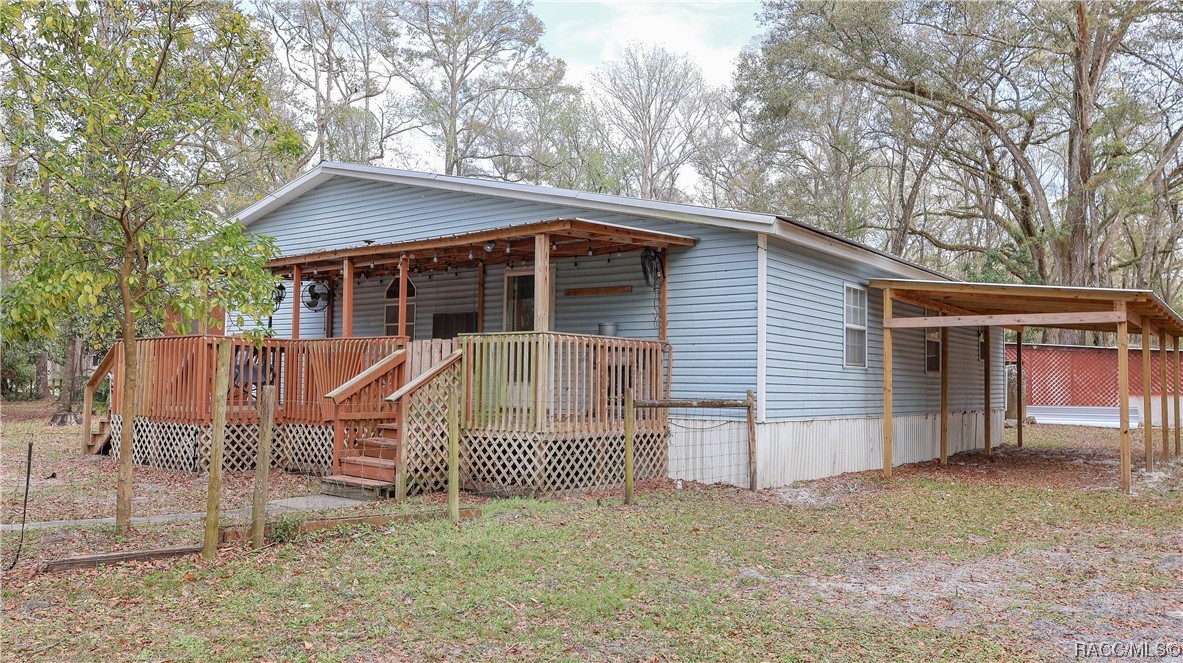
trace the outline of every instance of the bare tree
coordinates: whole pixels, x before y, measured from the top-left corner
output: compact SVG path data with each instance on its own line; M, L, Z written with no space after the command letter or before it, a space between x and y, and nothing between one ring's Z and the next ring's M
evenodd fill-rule
M411 88L411 102L406 108L418 129L432 139L442 151L445 175L479 172L475 161L503 156L501 152L489 152L489 133L500 113L510 110L521 95L531 95L558 86L565 68L547 55L538 42L544 30L542 23L530 12L528 3L515 1L445 0L392 0L388 6L392 20L383 24L383 53L393 66L393 73Z
M699 68L686 57L655 46L635 44L629 46L619 58L605 65L595 76L596 86L603 96L600 109L613 132L620 136L639 163L639 195L644 198L675 199L681 195L677 185L680 171L692 161L695 149L695 138L702 129L709 107L706 97L706 87Z

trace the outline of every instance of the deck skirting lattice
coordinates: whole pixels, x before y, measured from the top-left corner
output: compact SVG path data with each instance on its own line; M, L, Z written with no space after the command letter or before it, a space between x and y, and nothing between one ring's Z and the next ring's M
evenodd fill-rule
M211 425L153 421L146 418L137 418L133 441L133 458L136 465L183 472L208 472L211 441ZM271 467L290 471L318 475L329 474L332 465L333 435L331 425L281 424L276 426ZM258 424L227 424L222 467L227 473L254 470L259 438ZM120 454L119 443L123 422L122 415L113 415L111 419L112 441L112 456L117 460Z

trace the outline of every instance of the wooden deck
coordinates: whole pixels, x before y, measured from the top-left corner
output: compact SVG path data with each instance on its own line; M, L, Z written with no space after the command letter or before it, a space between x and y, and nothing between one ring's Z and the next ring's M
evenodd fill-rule
M672 355L667 343L608 337L533 332L465 335L458 339L410 342L404 337L387 337L250 341L233 337L223 469L230 471L253 469L259 418L257 397L260 386L277 385L279 397L274 464L289 470L332 475L335 481L382 482L396 495L441 489L446 475L447 414L457 402L464 436L462 466L469 486L502 492L548 494L620 483L615 470L624 424L623 397L628 390L638 399L668 398ZM137 463L178 470L203 471L208 467L213 385L218 335L139 339L137 352L143 376L135 391L137 410L134 451ZM643 448L638 453L638 477L664 473L668 427L663 410L646 410L636 426ZM124 349L117 344L88 385L88 397L108 374L113 379L109 436L115 454L126 408L122 400ZM92 454L94 434L84 434ZM84 412L93 410L88 398Z

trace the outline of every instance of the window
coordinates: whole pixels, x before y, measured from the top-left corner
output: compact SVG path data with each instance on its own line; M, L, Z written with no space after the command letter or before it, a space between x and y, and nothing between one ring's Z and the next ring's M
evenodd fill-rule
M939 372L941 368L941 332L940 328L925 328L925 372L930 373ZM925 317L936 315L936 313L925 310Z
M387 303L385 308L384 333L388 336L398 335L399 317L399 308L398 304L399 294L399 279L395 276L386 291L386 299ZM407 319L406 330L407 336L413 339L415 335L416 306L415 302L416 288L413 282L408 279L408 288L406 308Z
M850 285L845 285L845 307L844 326L845 330L844 347L844 365L850 367L865 368L867 364L867 290L861 287Z

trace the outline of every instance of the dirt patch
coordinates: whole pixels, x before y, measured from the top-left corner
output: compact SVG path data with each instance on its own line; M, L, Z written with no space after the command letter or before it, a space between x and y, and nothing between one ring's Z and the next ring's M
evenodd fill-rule
M883 489L882 483L862 474L846 474L817 480L797 483L792 486L776 489L772 491L785 504L804 507L819 507L843 502L855 495L867 495Z

